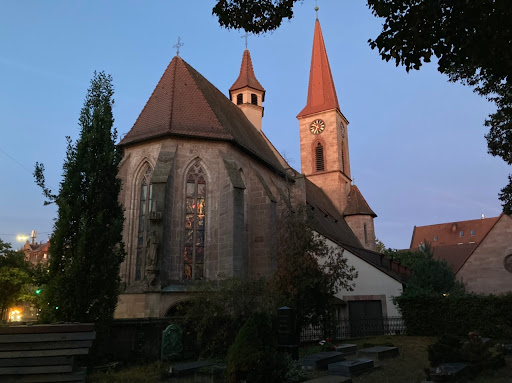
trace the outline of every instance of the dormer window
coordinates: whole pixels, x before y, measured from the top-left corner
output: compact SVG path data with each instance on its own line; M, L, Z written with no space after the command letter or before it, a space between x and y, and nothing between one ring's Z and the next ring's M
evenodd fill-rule
M470 234L472 235L470 236L474 236L476 234L475 231L476 230L471 230Z
M437 242L438 240L438 236L436 236L438 235L434 236L434 242Z
M256 105L258 105L258 99L256 94L251 94L251 104Z
M464 235L464 231L460 231L460 237L463 237Z
M242 95L241 93L237 95L237 105L241 105L243 102L243 93Z
M318 143L315 149L315 159L316 171L323 171L324 169L324 162L323 145L322 147L321 143Z

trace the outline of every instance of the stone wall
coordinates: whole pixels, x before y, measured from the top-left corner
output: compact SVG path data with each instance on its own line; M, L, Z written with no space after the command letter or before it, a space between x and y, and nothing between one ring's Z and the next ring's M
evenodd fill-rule
M512 264L512 219L510 216L503 214L495 225L490 231L473 253L457 273L457 279L465 284L467 291L482 294L500 294L512 291L512 266L507 266L511 271L506 270L506 260Z

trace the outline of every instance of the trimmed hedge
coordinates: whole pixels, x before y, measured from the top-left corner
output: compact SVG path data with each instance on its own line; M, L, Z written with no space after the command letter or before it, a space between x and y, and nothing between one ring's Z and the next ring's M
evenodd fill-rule
M432 336L440 336L447 334L462 336L467 336L469 332L476 331L482 336L487 337L512 339L512 294L496 296L490 295L440 296L396 297L395 301L398 305L407 330L407 335Z

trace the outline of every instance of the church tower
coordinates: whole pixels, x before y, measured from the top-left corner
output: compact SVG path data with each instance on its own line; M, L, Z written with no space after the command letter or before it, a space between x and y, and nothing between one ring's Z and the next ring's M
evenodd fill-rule
M308 90L307 104L297 117L299 121L301 153L301 172L311 181L319 187L326 193L364 247L371 250L375 250L375 233L373 221L376 215L369 206L357 187L351 184L351 176L348 137L348 121L341 112L332 76L319 20L316 18Z
M348 138L348 121L340 110L339 104L330 68L319 20L317 18L315 25L311 64L308 91L307 104L297 117L299 121L301 153L301 172L311 181L323 189L341 213L345 209L351 181Z
M262 126L262 119L264 111L264 107L262 106L265 96L265 90L256 78L254 72L250 53L248 49L245 49L242 60L240 72L239 76L229 90L230 100L242 110L250 122L260 131Z

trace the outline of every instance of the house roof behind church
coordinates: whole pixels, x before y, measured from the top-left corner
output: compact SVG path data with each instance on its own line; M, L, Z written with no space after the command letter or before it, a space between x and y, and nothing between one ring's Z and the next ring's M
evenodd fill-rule
M343 216L358 215L369 215L375 218L377 216L370 207L366 201L356 185L351 185L347 200L347 205L343 212Z
M119 145L126 145L149 140L165 136L177 136L229 141L272 168L284 175L284 170L281 164L259 132L246 117L243 112L206 79L180 57L176 56L171 61L132 128L121 141Z
M229 90L231 95L231 92L245 87L249 87L260 91L265 92L265 90L259 82L256 77L254 71L250 54L249 50L245 48L243 55L240 72L239 76Z
M340 109L326 50L321 29L320 23L317 18L315 25L313 45L310 72L308 91L307 104L297 117L302 117L311 114L333 109Z
M423 226L415 226L413 232L410 248L412 250L416 250L420 244L426 241L430 243L432 247L448 245L452 245L480 243L500 217L494 217L492 218L487 218L472 220L461 221Z

